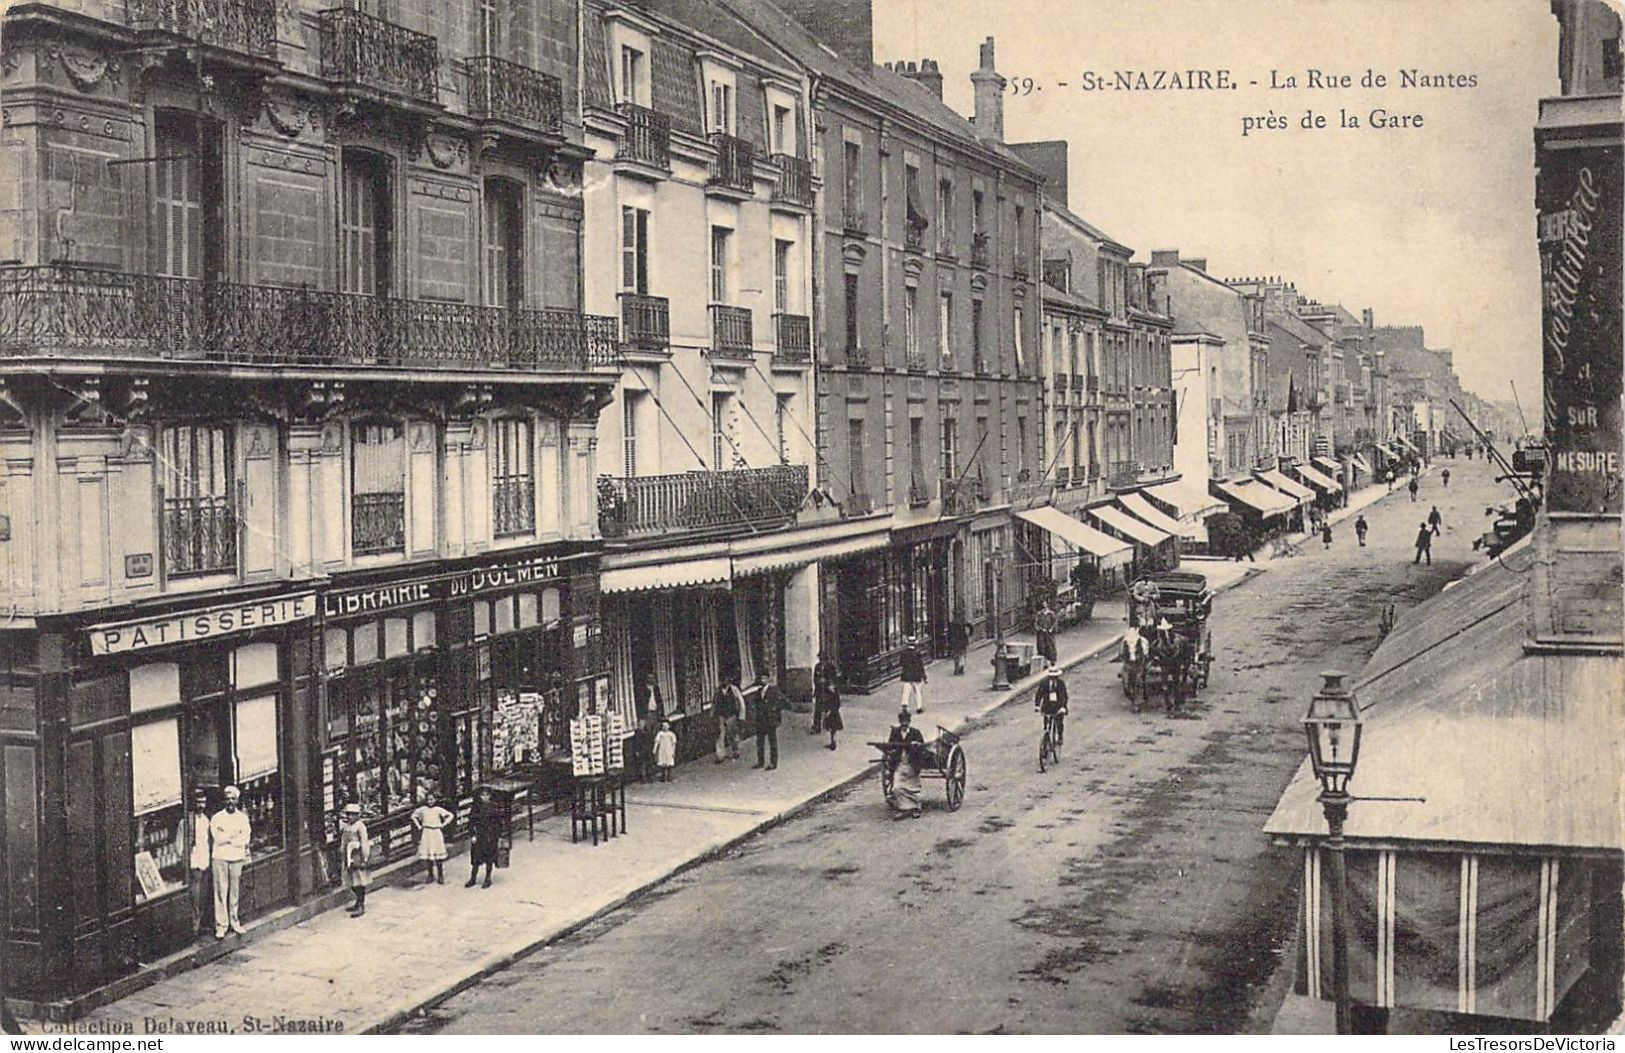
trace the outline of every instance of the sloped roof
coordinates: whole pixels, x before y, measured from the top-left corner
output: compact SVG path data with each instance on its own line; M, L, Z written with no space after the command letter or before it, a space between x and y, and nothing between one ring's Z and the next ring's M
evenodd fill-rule
M1266 313L1266 322L1281 329L1288 334L1306 344L1316 347L1323 347L1329 342L1326 334L1314 326L1291 314Z

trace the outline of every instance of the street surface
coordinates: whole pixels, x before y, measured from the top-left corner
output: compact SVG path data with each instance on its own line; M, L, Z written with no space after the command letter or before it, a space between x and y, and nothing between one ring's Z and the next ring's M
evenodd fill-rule
M1259 560L1263 575L1217 598L1213 615L1214 680L1185 718L1130 712L1111 661L1088 661L1067 675L1072 702L1062 763L1041 775L1035 761L1040 722L1025 701L1003 708L965 735L971 780L963 809L946 811L940 782L926 780L923 820L891 822L873 778L667 883L419 1015L404 1030L417 1033L970 1032L1267 1032L1289 978L1298 868L1258 832L1305 750L1299 722L1322 668L1357 671L1377 644L1380 613L1391 602L1402 612L1436 592L1479 557L1470 547L1487 522L1483 509L1508 498L1483 461L1445 461L1425 476L1417 503L1401 488L1367 511L1369 548L1357 547L1351 519L1337 525L1329 552L1316 537L1293 559ZM1436 502L1445 520L1431 567L1411 564L1417 526ZM1449 466L1453 482L1443 489L1438 467Z

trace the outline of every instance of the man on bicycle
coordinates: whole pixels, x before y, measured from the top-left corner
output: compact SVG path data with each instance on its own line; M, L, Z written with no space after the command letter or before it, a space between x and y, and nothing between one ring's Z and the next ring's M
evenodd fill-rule
M1035 697L1035 710L1042 713L1046 723L1053 719L1054 742L1057 747L1062 745L1064 737L1064 717L1067 711L1068 693L1062 675L1062 669L1057 665L1051 665L1039 685Z

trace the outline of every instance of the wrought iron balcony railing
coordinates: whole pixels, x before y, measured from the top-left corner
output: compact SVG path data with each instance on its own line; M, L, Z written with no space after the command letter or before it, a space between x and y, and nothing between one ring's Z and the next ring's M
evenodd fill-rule
M434 36L417 32L354 8L335 8L318 12L321 70L325 78L401 95L430 104L438 103L438 44Z
M702 471L656 476L620 477L600 476L597 485L600 533L607 538L632 538L682 532L777 526L794 518L808 490L808 470L806 465L779 465L726 471Z
M1101 390L1100 378L1098 374L1089 374L1086 379L1084 389L1091 394L1096 394Z
M717 356L750 358L754 351L752 312L749 308L712 303L709 308L712 334L712 353Z
M470 115L477 118L503 121L534 129L548 135L563 135L563 106L561 81L556 77L489 54L468 59L470 79L469 107Z
M619 363L613 319L561 309L519 309L119 273L72 265L0 268L0 356L20 357L190 360L241 365L361 366L443 370L581 371Z
M631 347L648 351L667 351L670 341L669 302L668 298L632 293L621 293L621 342Z
M724 133L713 133L709 138L716 151L716 156L710 166L709 181L711 186L736 191L753 195L755 186L755 163L756 153L754 144L748 140Z
M126 17L131 28L144 32L157 32L229 52L274 60L277 55L275 0L126 0Z
M932 498L931 490L929 484L924 479L912 479L909 484L907 497L909 506L913 508L919 508L928 505Z
M1070 389L1070 378L1068 374L1061 372L1054 373L1053 389L1059 401L1060 400L1065 400Z
M958 479L944 477L940 479L939 487L943 516L958 516L975 514L978 500L983 499L985 492L985 484L978 478L962 478Z
M793 155L780 153L772 156L779 174L772 193L774 201L807 207L813 205L812 167L810 161Z
M867 234L869 230L869 225L867 213L861 202L848 199L843 206L842 219L845 232L858 235Z
M528 475L498 476L493 482L493 532L495 537L503 538L527 535L535 531L535 482L533 477Z
M404 551L405 495L400 492L358 493L352 496L352 551L355 556Z
M774 318L776 339L774 357L782 362L803 363L811 361L811 333L810 318L805 315L775 313Z
M925 228L910 223L905 225L904 232L904 245L906 249L917 252L923 252L925 243Z
M844 356L846 365L850 368L866 369L870 364L870 357L868 349L859 344L849 344L845 349Z
M912 348L905 348L905 370L912 372L925 372L927 368L927 355L917 347Z
M165 498L163 524L164 536L165 570L169 577L235 572L237 564L237 518L230 498L225 496L199 496L182 498Z
M1139 482L1142 467L1137 461L1116 461L1109 464L1107 478L1107 484L1109 488L1132 487Z
M972 234L970 260L972 267L985 270L989 266L990 256L990 239L987 232L978 232Z
M670 169L670 119L666 114L632 103L620 103L616 109L628 122L617 153L618 159L636 162L666 170Z

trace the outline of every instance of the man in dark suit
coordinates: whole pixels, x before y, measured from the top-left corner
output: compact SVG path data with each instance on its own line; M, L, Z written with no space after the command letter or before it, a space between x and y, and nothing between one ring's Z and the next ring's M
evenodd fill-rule
M765 770L776 770L778 755L777 728L780 722L783 704L782 694L776 684L764 674L759 674L756 679L756 693L755 724L757 760L753 768L763 768L766 759Z
M912 697L914 713L923 712L926 676L924 660L920 650L920 642L918 636L910 635L900 656L900 667L902 687L902 707L907 708Z

